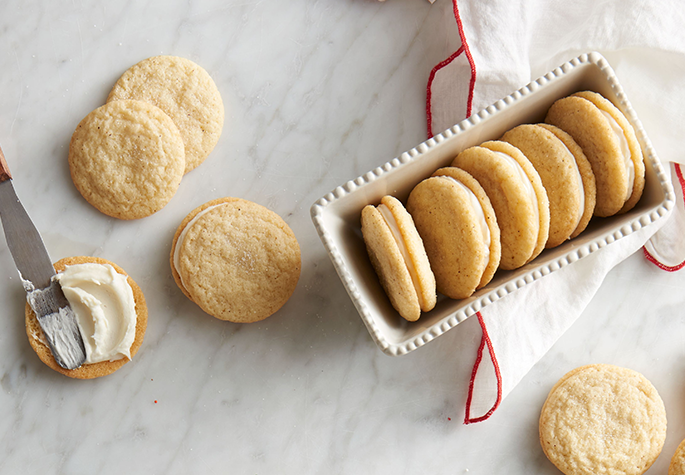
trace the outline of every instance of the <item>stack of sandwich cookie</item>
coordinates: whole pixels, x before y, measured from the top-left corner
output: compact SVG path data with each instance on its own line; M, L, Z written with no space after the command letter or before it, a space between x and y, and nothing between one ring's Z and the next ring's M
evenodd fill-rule
M81 379L90 379L110 374L117 370L133 358L142 344L147 325L148 314L144 295L136 282L117 265L104 259L93 257L74 257L63 259L55 263L56 277L76 316L79 329L84 341L86 353L86 363L76 369L68 370L61 367L55 360L48 346L35 314L27 303L25 310L25 324L29 343L43 363L52 369L72 378Z
M424 242L429 261L435 275L438 291L452 299L462 299L471 295L475 290L484 286L491 280L499 264L501 255L500 232L495 216L495 212L484 190L474 178L463 170L452 167L438 169L433 176L422 181L412 191L407 202L407 207Z
M226 197L208 202L189 213L179 226L173 239L170 260L173 277L184 294L207 313L219 319L240 323L254 322L267 318L283 306L293 293L299 278L301 267L300 248L293 232L280 216L265 207L243 199Z
M409 321L417 321L422 312L430 311L435 305L437 300L435 279L421 238L410 215L399 200L389 195L382 198L378 207L368 204L361 212L361 229L371 263L379 278L381 284L393 306L403 318Z

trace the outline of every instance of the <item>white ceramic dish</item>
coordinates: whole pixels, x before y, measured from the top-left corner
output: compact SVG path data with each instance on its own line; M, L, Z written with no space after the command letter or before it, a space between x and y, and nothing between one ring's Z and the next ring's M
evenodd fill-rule
M469 118L385 164L339 187L316 202L311 209L312 220L344 285L375 342L388 355L402 355L414 350L454 327L489 304L528 284L605 246L665 216L675 202L672 187L646 134L606 59L597 52L579 56ZM360 231L360 212L368 203L377 204L383 195L392 194L404 202L415 185L441 167L447 166L461 150L501 136L506 131L519 124L542 122L547 110L555 100L581 90L591 90L601 93L620 108L634 127L643 150L646 164L646 183L644 193L638 205L626 214L601 220L593 219L590 225L580 236L556 248L545 251L530 263L514 271L498 271L491 282L468 299L452 300L440 295L435 309L422 315L417 322L407 322L392 308L371 266Z

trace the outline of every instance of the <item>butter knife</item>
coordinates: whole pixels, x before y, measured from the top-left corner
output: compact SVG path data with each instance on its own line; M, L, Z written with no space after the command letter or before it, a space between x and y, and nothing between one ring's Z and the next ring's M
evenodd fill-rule
M67 300L58 282L52 279L56 272L41 237L18 198L13 187L11 174L3 153L0 148L0 217L8 246L16 265L24 288L27 294L27 301L36 314L39 323L55 360L64 369L75 369L82 365L86 359L84 342L76 321L76 317Z

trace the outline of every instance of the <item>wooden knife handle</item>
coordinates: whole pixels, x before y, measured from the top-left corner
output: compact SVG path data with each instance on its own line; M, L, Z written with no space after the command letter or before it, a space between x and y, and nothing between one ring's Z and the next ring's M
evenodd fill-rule
M11 174L3 153L1 148L0 151L0 183L10 179L13 178Z

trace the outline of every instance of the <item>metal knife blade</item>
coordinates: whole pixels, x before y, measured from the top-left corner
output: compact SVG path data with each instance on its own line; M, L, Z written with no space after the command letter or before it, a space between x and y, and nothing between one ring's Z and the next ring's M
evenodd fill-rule
M37 317L53 356L58 364L67 369L74 369L82 365L86 358L84 342L76 321L76 317L67 300L58 282L52 280L55 271L42 239L16 194L3 152L0 148L0 217L8 246L14 260L27 295L27 300Z

